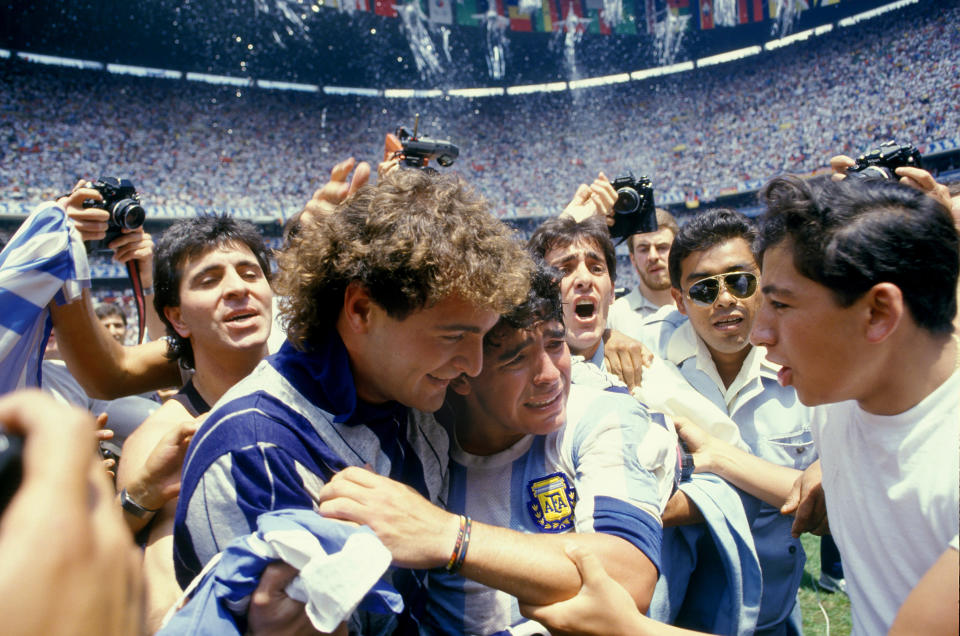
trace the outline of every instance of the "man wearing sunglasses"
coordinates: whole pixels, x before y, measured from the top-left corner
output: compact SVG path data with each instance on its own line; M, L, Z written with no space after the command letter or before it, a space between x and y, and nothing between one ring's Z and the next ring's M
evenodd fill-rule
M673 294L678 310L654 323L661 356L676 365L687 381L734 421L751 453L777 464L803 470L816 459L810 427L810 410L798 402L794 389L777 384L777 367L766 360L764 348L751 346L749 338L760 304L759 267L751 247L757 232L748 218L732 210L716 209L697 216L680 229L670 250L669 267ZM748 494L742 493L763 574L763 593L757 625L757 634L791 634L800 632L799 608L795 602L806 556L799 541L791 536L791 518Z

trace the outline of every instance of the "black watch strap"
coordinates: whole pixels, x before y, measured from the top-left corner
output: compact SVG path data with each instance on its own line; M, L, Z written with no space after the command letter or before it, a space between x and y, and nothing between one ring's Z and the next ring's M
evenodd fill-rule
M120 491L120 498L122 509L139 518L143 518L150 514L157 512L157 510L145 508L130 497L125 487Z

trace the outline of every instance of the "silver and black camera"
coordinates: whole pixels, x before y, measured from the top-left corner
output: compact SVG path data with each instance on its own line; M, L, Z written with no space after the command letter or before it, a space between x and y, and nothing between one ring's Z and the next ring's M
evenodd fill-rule
M90 199L83 202L83 208L100 208L109 212L108 226L105 237L100 241L100 245L105 248L116 238L122 234L124 229L132 230L141 227L145 219L145 213L135 188L130 180L113 177L102 177L95 182L88 183L86 187L97 190L102 197L102 202Z
M459 150L457 146L446 140L438 140L416 136L416 131L412 136L405 128L399 127L394 136L399 142L401 148L395 152L405 166L421 168L426 166L429 160L435 160L441 167L450 167L459 156Z
M656 217L653 189L649 178L642 176L638 179L631 173L626 176L620 176L612 181L612 185L617 193L617 199L613 207L614 215L614 224L610 228L610 234L612 238L625 238L637 233L655 232L658 228Z
M847 177L857 179L883 179L897 181L899 178L895 171L898 167L921 167L921 155L915 147L908 145L901 146L892 140L882 143L877 149L872 149L861 155L856 160L856 164L846 170Z

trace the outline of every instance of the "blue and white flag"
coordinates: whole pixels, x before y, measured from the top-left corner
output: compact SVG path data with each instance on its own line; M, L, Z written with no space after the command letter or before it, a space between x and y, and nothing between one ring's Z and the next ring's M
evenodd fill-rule
M158 636L188 635L195 636L241 636L239 624L244 624L251 596L257 586L265 568L273 561L282 561L299 570L299 574L285 589L286 595L305 604L305 611L313 626L323 633L331 632L341 623L349 619L355 610L391 615L403 611L403 602L399 594L389 583L381 579L391 563L391 553L369 528L326 518L309 509L282 509L264 513L257 518L257 531L235 539L211 561L186 589L183 598L191 599L179 610L180 603L173 605Z
M52 300L62 304L79 298L83 288L91 282L86 252L80 233L68 219L64 211L52 202L42 205L30 214L0 254L0 395L25 387L39 387L43 353L52 325L47 307Z

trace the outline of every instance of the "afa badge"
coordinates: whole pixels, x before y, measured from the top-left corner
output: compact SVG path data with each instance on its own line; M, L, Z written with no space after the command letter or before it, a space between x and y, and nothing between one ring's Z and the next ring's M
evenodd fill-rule
M573 529L573 514L577 499L576 492L566 475L558 472L539 479L530 481L527 485L530 495L528 502L528 509L534 522L545 532L558 533Z

